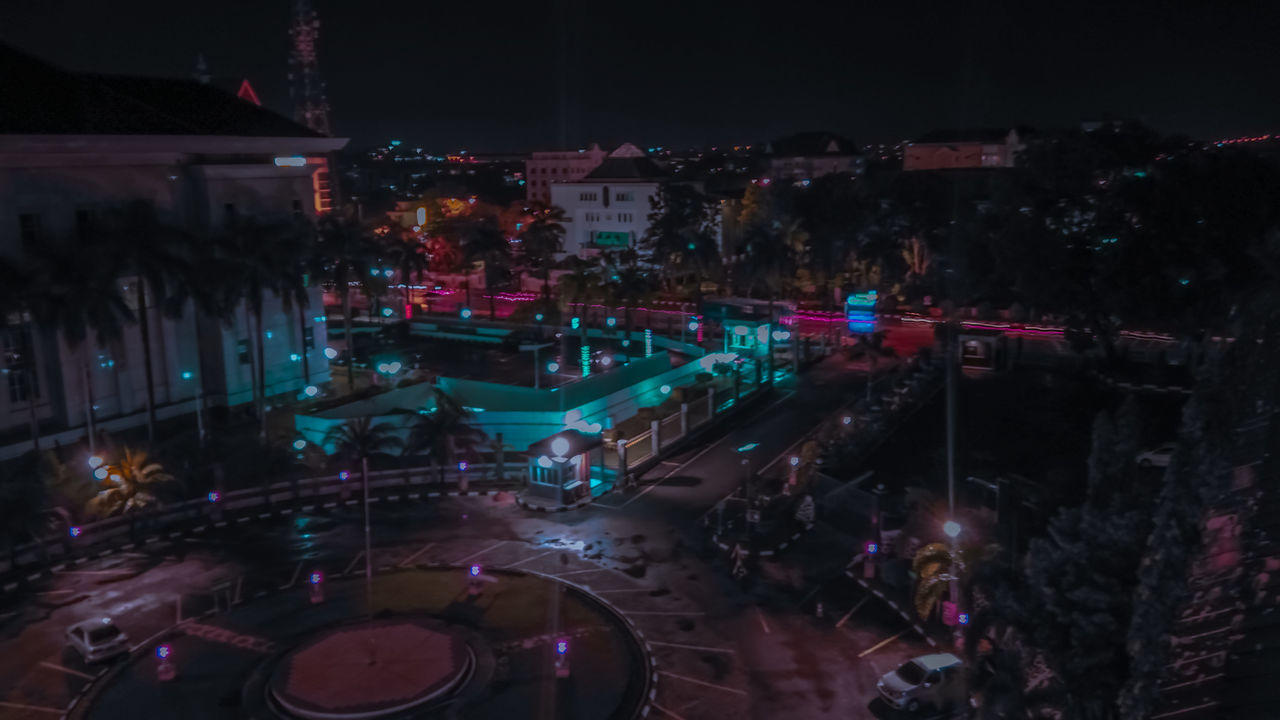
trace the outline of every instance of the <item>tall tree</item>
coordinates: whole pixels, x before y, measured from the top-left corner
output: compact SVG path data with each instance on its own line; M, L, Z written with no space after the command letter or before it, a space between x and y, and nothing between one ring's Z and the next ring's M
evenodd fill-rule
M697 303L701 302L701 286L704 281L718 278L723 265L718 244L717 211L714 203L694 186L669 182L652 198L649 225L639 243L640 248L647 252L649 262L658 269L668 289L681 289Z
M451 461L450 446L457 444L468 447L479 441L482 434L468 423L473 417L472 412L463 406L454 398L437 385L432 385L430 405L417 411L409 430L407 446L414 454L426 455L437 463L442 483L446 465Z
M352 329L351 292L353 284L357 285L369 299L381 293L381 282L375 273L380 250L372 232L361 220L355 208L350 207L321 216L318 225L318 239L315 267L333 286L342 303L344 320L344 335L347 352L347 375L349 388L354 389L354 364L355 350Z
M267 437L267 422L265 404L267 390L265 349L266 333L264 307L268 296L275 296L286 309L286 318L294 301L306 301L306 291L300 271L306 251L301 245L301 237L285 222L264 222L248 218L237 218L225 227L215 241L220 249L228 306L243 301L246 312L252 317L252 349L255 359L252 385L256 411L260 424L259 441L265 444Z
M27 249L32 283L41 290L29 296L32 314L39 326L58 329L69 349L80 354L86 421L91 449L96 445L96 421L91 349L107 347L121 339L126 324L135 321L135 316L125 300L119 281L128 271L125 259L104 244L81 245L68 239L54 240Z
M145 375L148 441L154 442L156 405L151 328L151 308L157 308L170 317L179 317L183 308L181 304L170 302L174 287L194 281L195 269L191 249L195 241L191 234L161 221L152 202L136 200L110 211L103 220L100 236L81 238L82 242L104 242L128 261L128 269L133 275L134 302L142 346L141 351Z
M555 261L556 255L563 251L565 231L563 226L564 210L558 207L536 204L529 209L530 220L521 229L519 234L521 253L527 263L542 272L544 301L550 299L550 271Z

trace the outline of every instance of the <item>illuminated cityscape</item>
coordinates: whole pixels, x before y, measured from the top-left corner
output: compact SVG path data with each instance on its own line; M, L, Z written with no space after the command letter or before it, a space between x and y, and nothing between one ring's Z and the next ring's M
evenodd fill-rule
M132 718L670 720L857 718L940 720L1260 720L1275 717L1276 531L1268 515L1280 486L1280 178L1270 8L1100 5L1024 7L685 4L344 2L311 0L226 4L123 0L0 7L0 720Z

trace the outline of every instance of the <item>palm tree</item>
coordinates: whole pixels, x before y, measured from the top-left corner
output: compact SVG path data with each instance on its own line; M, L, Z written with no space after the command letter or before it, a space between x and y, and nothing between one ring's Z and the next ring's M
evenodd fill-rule
M7 318L19 315L21 340L9 353L8 361L11 367L15 360L27 366L26 387L28 415L33 452L40 453L40 429L36 406L39 390L38 359L35 352L36 336L31 310L35 296L42 289L32 282L32 273L6 257L0 257L0 312Z
M370 496L368 462L370 457L393 454L403 444L398 436L399 428L388 422L373 423L370 417L361 417L333 427L326 433L325 444L332 447L335 454L360 462L361 466L364 498L364 524L366 571L366 596L368 612L372 615L372 562L370 516Z
M964 586L977 565L998 557L999 547L995 545L952 547L942 543L932 543L919 549L912 560L912 569L918 579L914 600L916 611L920 617L927 618L947 591L953 582Z
M430 266L426 245L416 237L397 226L392 226L384 239L388 252L398 272L400 281L403 286L403 299L406 309L411 305L410 285L415 278L420 284Z
M470 303L470 272L475 262L484 262L486 286L489 302L490 319L494 318L494 282L508 267L511 255L511 245L495 218L494 217L467 218L465 222L461 247L467 265L468 279L468 303Z
M652 298L656 290L650 275L638 267L634 251L629 251L623 255L624 264L617 268L616 272L604 286L604 290L611 304L616 303L623 307L625 335L629 345L632 334L632 309ZM628 346L623 347L624 356L630 356Z
M366 296L372 298L381 292L381 285L371 273L379 255L379 249L373 235L359 218L355 208L348 208L342 211L331 212L321 218L318 227L318 244L314 268L323 273L341 299L344 319L344 333L348 356L348 382L350 389L354 389L354 346L352 330L350 293L352 283L358 284Z
M557 254L563 252L563 243L566 230L563 226L564 210L558 207L536 204L528 210L533 219L524 226L520 234L521 250L528 263L540 269L542 274L544 299L550 299L550 271Z
M10 571L15 568L17 561L17 549L22 540L27 539L39 541L47 500L45 486L36 472L14 472L0 482L0 534L8 545ZM36 453L27 457L37 457Z
M268 223L238 218L227 226L217 240L222 256L224 288L229 305L235 305L234 299L243 301L246 312L253 318L254 356L253 391L256 411L260 422L259 440L265 444L267 429L265 403L266 392L264 303L268 295L275 295L288 310L296 301L300 304L308 300L300 270L305 251L301 246L302 237L284 223Z
M570 271L559 278L560 289L559 294L564 311L571 311L572 305L581 304L581 311L579 318L580 341L583 348L589 346L588 331L589 303L601 297L603 289L598 264L573 256L565 259ZM567 332L562 332L562 353L567 364Z
M474 414L436 384L431 389L431 406L418 410L409 430L407 446L416 454L426 455L435 460L439 470L439 477L443 484L445 466L450 460L450 444L459 444L469 448L479 440L481 433L469 424Z
M132 538L135 533L135 517L138 512L158 503L161 494L176 481L173 475L169 474L160 463L150 461L146 451L125 448L119 462L105 466L109 472L107 478L101 481L97 495L89 501L86 508L89 513L101 517L124 515L129 518L129 531Z
M28 295L32 315L40 326L57 329L70 349L80 351L86 420L91 452L96 446L96 427L89 335L93 334L93 343L98 347L108 346L122 337L125 324L134 321L135 317L125 300L118 281L126 272L125 259L103 244L78 245L64 241L53 241L29 249L32 287L39 288L39 292Z
M135 302L140 333L145 377L148 441L154 442L156 415L155 385L151 346L150 307L162 307L171 318L181 315L182 306L168 303L172 288L190 282L194 273L190 249L194 243L192 235L160 222L152 203L138 199L110 212L104 225L105 240L112 250L125 258L134 278ZM85 238L94 242L98 238Z

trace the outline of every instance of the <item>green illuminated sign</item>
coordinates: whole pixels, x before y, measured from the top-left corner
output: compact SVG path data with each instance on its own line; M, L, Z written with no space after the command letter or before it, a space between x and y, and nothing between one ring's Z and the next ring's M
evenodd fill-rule
M598 231L594 233L594 245L597 247L630 247L630 234L626 232L602 231Z

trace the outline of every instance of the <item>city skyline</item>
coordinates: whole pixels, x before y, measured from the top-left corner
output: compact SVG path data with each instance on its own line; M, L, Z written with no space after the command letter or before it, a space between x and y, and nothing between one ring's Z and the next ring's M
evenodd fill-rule
M798 131L826 128L862 143L900 141L939 127L1058 127L1096 118L1134 119L1163 132L1206 140L1271 133L1277 111L1264 58L1275 54L1276 44L1265 36L1265 12L1245 8L1223 9L1210 18L1191 7L1073 5L1068 11L1029 11L999 2L980 12L951 7L849 9L793 4L786 15L752 14L716 1L692 8L606 6L576 2L461 6L423 10L412 3L386 0L373 15L364 7L320 0L314 4L322 23L318 64L333 110L334 131L362 147L396 138L412 145L490 153L561 146L561 79L564 84L564 146L579 147L590 143L680 147L757 142ZM292 115L287 88L290 4L194 2L181 7L152 0L130 0L107 9L65 2L0 9L0 39L74 71L190 77L202 53L213 76L232 82L248 79L269 108Z

